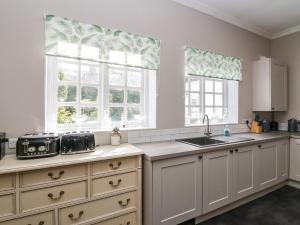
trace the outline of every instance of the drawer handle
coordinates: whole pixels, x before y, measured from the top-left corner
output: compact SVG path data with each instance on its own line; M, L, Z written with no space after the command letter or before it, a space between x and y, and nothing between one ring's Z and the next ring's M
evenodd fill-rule
M129 220L126 224L126 225L130 225L131 223ZM122 225L124 224L119 224Z
M83 216L84 212L85 211L81 211L78 213L78 217L74 217L73 213L69 214L68 217L73 221L77 221L78 220Z
M60 191L58 196L56 197L54 197L53 193L49 193L48 196L50 198L53 200L60 200L61 198L65 193L64 191Z
M125 207L129 204L130 200L130 198L126 199L126 201L124 204L123 200L121 200L118 202L120 206Z
M41 221L37 224L40 225L44 225L46 223L43 221ZM29 224L27 225L31 225L33 224Z
M64 173L64 171L60 171L58 175L59 176L53 176L55 175L51 172L48 173L48 176L53 180L57 180L61 178Z
M115 165L112 163L109 164L110 167L115 170L116 169L117 169L121 166L122 162L120 161L116 164L118 165Z
M109 184L114 188L118 187L121 183L122 181L122 179L118 179L117 183L115 185L113 181L109 181Z

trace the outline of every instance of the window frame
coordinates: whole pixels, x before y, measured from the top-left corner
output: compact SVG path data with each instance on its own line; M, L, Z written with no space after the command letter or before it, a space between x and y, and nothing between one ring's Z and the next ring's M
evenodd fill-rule
M156 94L156 87L149 87L150 76L155 76L151 71L136 67L122 66L125 70L125 83L124 87L120 86L120 88L124 89L124 103L117 103L126 108L126 119L123 124L112 122L110 127L107 126L107 121L105 121L105 115L109 108L109 105L114 103L109 103L109 92L110 88L108 70L109 67L118 67L121 65L116 65L91 61L86 59L74 59L66 57L56 56L46 56L46 77L45 100L45 131L66 131L82 129L97 130L110 130L112 127L117 126L126 129L140 129L155 128L157 124L152 121L156 121L156 106L153 112L149 110L149 97ZM98 119L94 121L90 121L81 123L75 122L76 123L57 124L57 111L59 106L74 106L76 110L76 116L81 115L81 107L96 107L98 110ZM126 103L127 90L138 90L140 93L140 103L132 106L140 107L141 123L127 120L127 110L131 103ZM63 62L70 63L71 60L71 64L78 64L78 76L77 81L59 81L58 76L58 68L59 62ZM58 102L58 87L59 83L77 86L76 96L77 98L75 102ZM82 66L86 64L91 65L95 64L99 69L99 78L97 83L82 82L81 78ZM97 87L98 89L97 101L94 103L82 103L81 98L82 92L81 88L85 86L90 87ZM127 73L132 70L133 71L141 70L141 87L128 87L127 82ZM153 115L155 118L149 118ZM155 93L149 92L151 91L155 91Z

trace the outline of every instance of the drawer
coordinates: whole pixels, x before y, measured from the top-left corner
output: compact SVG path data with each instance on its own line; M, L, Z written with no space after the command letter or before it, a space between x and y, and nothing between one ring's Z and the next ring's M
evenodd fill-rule
M62 167L58 167L40 170L36 170L22 173L21 176L21 185L22 187L26 186L35 185L52 182L65 180L69 179L82 177L87 176L87 165L85 164L81 164L79 165L70 166Z
M15 194L13 193L10 194L0 195L0 217L7 216L9 216L15 214L16 205L15 204L16 200L15 198Z
M57 186L53 187L45 188L21 192L20 197L21 210L24 211L37 208L49 206L61 203L73 201L87 198L87 183L84 181L79 182L62 185Z
M3 174L5 175L0 175L0 191L7 190L15 188L15 175L13 174Z
M121 212L137 206L136 199L136 191L127 193L111 197L92 201L90 202L77 205L66 208L61 209L59 213L60 223L64 225L75 224L87 221L90 221L94 219L99 218L103 216L117 212Z
M50 211L52 212L48 212L35 215L28 216L20 218L7 221L3 222L0 222L0 225L54 225L55 223L54 216L54 212Z
M138 167L138 158L136 157L129 157L127 158L121 158L103 161L96 162L92 163L92 173L93 175L103 173L115 171L118 171L126 169L133 169Z
M129 214L128 214L112 219L98 223L92 224L95 225L137 225L137 218L136 213L131 213Z
M135 172L131 172L129 173L119 174L117 175L99 178L96 178L92 180L92 193L94 196L97 195L105 194L106 193L124 189L132 187L137 187L137 173Z

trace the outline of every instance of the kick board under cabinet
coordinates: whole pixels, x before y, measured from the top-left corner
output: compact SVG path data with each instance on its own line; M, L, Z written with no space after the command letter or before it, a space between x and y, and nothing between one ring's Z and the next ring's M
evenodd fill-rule
M99 152L83 154L75 156L59 156L50 158L46 166L41 167L43 163L48 161L44 159L20 161L14 161L13 156L8 156L8 158L0 161L0 171L2 168L9 173L0 172L0 225L68 225L74 224L107 225L142 225L141 220L141 171L142 167L141 160L141 151L133 146L126 144L123 148L119 147L122 154L118 155L113 147L107 147L108 150ZM30 161L34 164L39 164L34 166L30 165L28 170L26 164L30 164ZM66 159L66 165L62 166L63 159ZM12 167L15 172L8 172ZM109 155L110 151L114 152L112 156ZM12 164L11 168L7 168L9 164ZM18 168L18 164L25 167ZM85 158L81 161L80 157ZM49 165L53 162L53 166Z

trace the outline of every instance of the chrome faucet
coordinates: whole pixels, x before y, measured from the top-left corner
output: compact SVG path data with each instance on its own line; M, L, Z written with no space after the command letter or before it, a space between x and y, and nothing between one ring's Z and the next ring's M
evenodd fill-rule
M206 113L203 118L203 125L205 122L205 117L207 120L207 128L204 133L204 135L206 135L208 137L212 134L210 130L209 119L208 115Z

